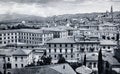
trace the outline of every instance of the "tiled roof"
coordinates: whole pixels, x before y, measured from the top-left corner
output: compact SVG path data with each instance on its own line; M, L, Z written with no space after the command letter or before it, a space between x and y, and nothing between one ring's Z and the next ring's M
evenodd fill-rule
M62 64L58 65L49 67L57 71L58 72L60 72L62 74L76 74L74 70L69 66L71 65L65 64Z
M51 27L53 28L42 28L42 30L49 31L61 31L59 32L64 31L65 31L67 30L60 29L56 27Z
M75 43L74 39L72 38L56 38L54 39L47 42L48 43Z
M101 40L100 43L102 45L117 45L117 42L110 40Z
M27 53L24 53L26 52L21 49L19 49L15 50L12 54L14 56L27 56Z
M13 74L76 74L74 70L67 64L58 64L56 65L51 65L41 66L27 67L28 68L14 69L12 70Z
M96 53L92 53L87 55L86 54L86 59L87 61L91 60L96 61L98 60L98 54Z
M109 64L114 65L120 65L120 64L116 58L114 57L112 53L105 53L108 54L103 57L104 61L107 61Z
M89 68L83 65L83 66L77 68L76 71L81 74L88 74L92 73L92 69Z
M1 55L7 56L11 56L13 51L15 50L13 49L0 49L0 55L3 56Z

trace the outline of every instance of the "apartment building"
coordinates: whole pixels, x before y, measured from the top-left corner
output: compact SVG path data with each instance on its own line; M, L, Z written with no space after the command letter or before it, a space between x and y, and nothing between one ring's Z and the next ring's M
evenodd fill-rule
M3 46L9 44L15 44L19 43L32 44L42 45L43 44L47 41L53 39L53 34L50 32L46 32L40 29L18 29L16 30L1 30L0 33L0 45Z
M59 38L51 40L46 43L47 45L47 49L48 47L47 52L49 57L50 55L54 61L57 61L58 59L58 55L61 54L62 54L67 61L71 62L76 61L80 61L81 59L81 55L82 57L81 53L89 53L98 52L100 48L100 44L99 39L98 37L91 37L84 39L86 37L72 37L74 38L67 37L69 38Z
M32 50L27 50L23 49L25 50L19 49L16 50L12 49L0 49L0 63L1 67L0 65L0 70L2 73L6 72L7 74L11 74L11 69L16 68L20 68L24 67L28 64L32 62L33 56L32 58L33 53L32 55Z

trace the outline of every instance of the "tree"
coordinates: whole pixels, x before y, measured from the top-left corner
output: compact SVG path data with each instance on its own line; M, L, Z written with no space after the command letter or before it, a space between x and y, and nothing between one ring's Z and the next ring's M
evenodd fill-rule
M119 39L119 32L116 36L116 41L120 40Z
M102 50L100 49L98 56L98 74L102 74L103 70L103 65L102 54Z
M84 56L84 60L83 65L87 66L86 65L86 53Z
M59 64L64 63L66 63L66 61L64 57L63 58L62 54L59 54L59 58L57 63Z
M47 54L46 49L43 54L45 57Z
M44 56L42 56L41 59L42 60L44 65L48 65L51 64L52 60L53 59L49 56L50 57Z
M0 73L1 74L2 74L1 70Z

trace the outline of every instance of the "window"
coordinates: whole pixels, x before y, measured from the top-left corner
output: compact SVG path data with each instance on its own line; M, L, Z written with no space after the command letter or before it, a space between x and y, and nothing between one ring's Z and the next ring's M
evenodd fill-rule
M11 68L11 63L7 63L7 69L11 69L12 67Z
M15 61L17 61L17 57L15 57Z
M61 47L62 47L61 43L60 46Z
M3 57L3 60L5 60L5 57Z
M21 67L23 67L23 64L21 64Z
M6 44L6 42L3 43Z
M67 53L67 49L65 49L65 53Z
M49 49L49 53L51 53L51 49Z
M67 47L67 44L65 44L65 47Z
M105 46L103 46L103 49L105 49Z
M10 58L8 56L8 61L10 61Z
M56 52L56 49L54 49L54 52Z
M62 49L60 49L60 54L62 51Z
M110 46L108 46L108 49L110 49Z
M71 47L73 47L73 44L71 44Z
M23 61L23 57L21 57L21 61Z
M93 67L95 68L96 67L96 63L93 63Z
M71 55L71 58L73 58L73 55Z
M50 43L49 46L50 47L51 47Z
M56 58L56 55L53 56Z
M56 47L56 44L54 44L54 47Z
M67 55L64 56L67 58Z
M79 54L77 54L77 57L79 57Z
M71 49L71 53L73 53L73 49Z
M90 68L92 68L92 63L90 62L88 66Z
M18 67L16 63L15 65L16 69Z

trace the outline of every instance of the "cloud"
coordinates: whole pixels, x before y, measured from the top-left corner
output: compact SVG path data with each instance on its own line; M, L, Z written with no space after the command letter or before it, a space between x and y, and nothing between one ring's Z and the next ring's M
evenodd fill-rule
M99 12L103 12L107 10L110 10L110 6L113 5L115 11L118 10L120 10L120 2L114 2L110 0L103 0L105 1L101 0L103 1L99 0L0 0L1 1L0 4L0 14L6 14L4 13L15 14L13 13L22 14L33 15L46 17L49 16L57 15L68 14L83 13ZM8 1L6 2L3 1Z
M56 2L60 0L0 0L2 2L10 2L23 3L43 3Z

